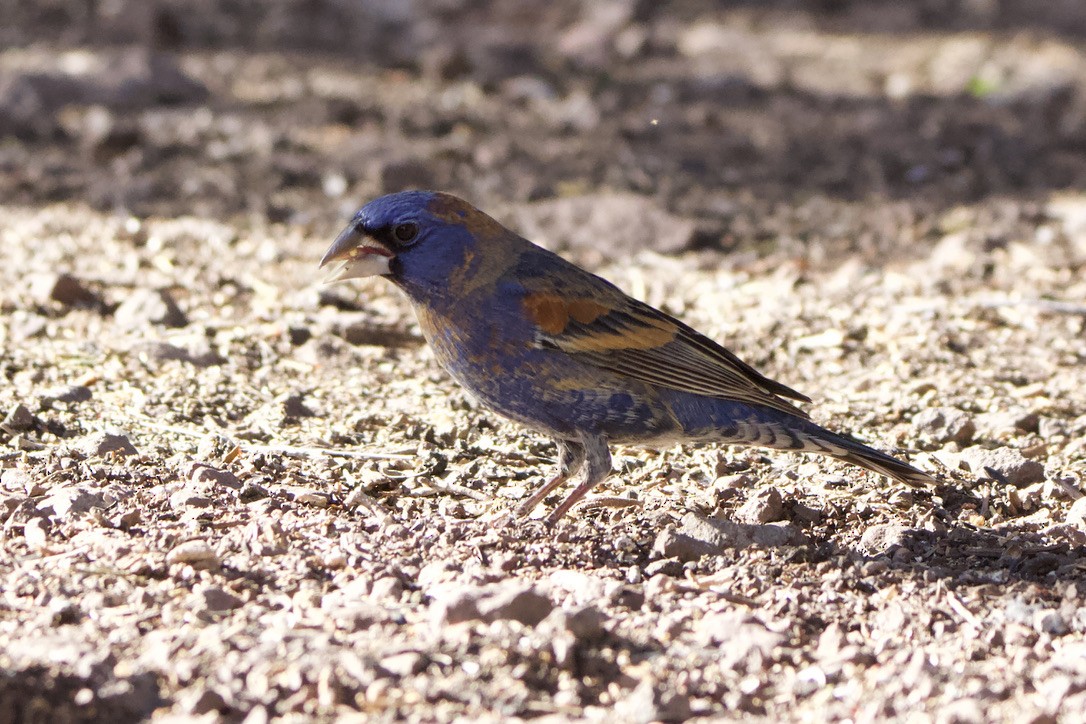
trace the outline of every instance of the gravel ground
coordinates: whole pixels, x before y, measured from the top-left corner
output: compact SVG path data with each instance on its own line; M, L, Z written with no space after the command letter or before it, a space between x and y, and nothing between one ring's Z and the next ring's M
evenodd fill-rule
M554 4L277 2L0 3L0 234L0 518L0 721L537 720L672 720L1050 722L1078 720L1086 706L1086 61L1086 12L1069 0L1034 13L1028 1L723 5L707 2ZM812 417L935 472L939 486L918 492L825 459L714 446L616 450L616 473L591 501L552 530L509 514L551 472L552 445L480 409L437 368L405 301L381 279L326 288L315 264L346 216L374 194L421 185L464 195L511 226L687 321L769 374L813 397Z

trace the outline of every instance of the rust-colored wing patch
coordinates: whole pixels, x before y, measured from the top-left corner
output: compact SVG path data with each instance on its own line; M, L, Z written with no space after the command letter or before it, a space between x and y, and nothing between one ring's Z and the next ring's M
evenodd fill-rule
M570 299L551 293L537 292L525 296L523 302L527 315L537 327L540 343L563 351L600 368L651 384L696 394L758 404L803 417L807 415L781 397L806 400L804 396L777 382L767 379L727 350L662 312L629 298L622 298L618 307L583 297Z
M608 325L604 319L616 311L607 305L585 298L565 299L554 294L537 293L527 295L524 299L524 305L529 317L546 336L553 337L562 336L561 347L570 352L601 352L609 350L636 349L650 349L673 341L678 328L664 320L649 319L641 320L636 324Z

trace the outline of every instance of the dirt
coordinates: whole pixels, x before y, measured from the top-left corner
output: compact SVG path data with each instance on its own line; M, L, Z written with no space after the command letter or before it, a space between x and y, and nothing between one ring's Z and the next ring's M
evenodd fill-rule
M0 267L0 721L496 720L500 719L1031 722L1077 721L1086 702L1086 22L1080 2L976 2L666 3L302 2L0 2L0 231L4 262ZM935 473L939 486L917 492L828 460L715 446L615 450L615 475L554 530L510 512L551 474L552 444L481 409L437 367L403 298L379 278L327 288L316 262L355 208L380 193L416 186L448 190L717 339L767 374L813 397L812 417Z

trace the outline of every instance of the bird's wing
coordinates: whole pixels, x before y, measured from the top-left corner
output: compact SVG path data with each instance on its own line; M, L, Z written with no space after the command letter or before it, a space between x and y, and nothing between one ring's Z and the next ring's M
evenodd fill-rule
M720 345L669 315L627 296L607 282L593 276L592 281L603 284L583 284L566 285L561 294L529 287L523 298L524 309L536 327L538 344L560 350L608 371L658 386L705 396L757 404L803 417L807 414L782 398L810 401L807 397L780 383L767 378Z

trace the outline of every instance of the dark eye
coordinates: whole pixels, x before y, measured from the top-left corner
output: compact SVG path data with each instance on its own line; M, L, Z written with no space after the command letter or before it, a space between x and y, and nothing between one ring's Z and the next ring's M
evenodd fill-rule
M417 223L403 223L396 226L393 231L396 240L402 243L407 243L412 241L417 237L419 230Z

